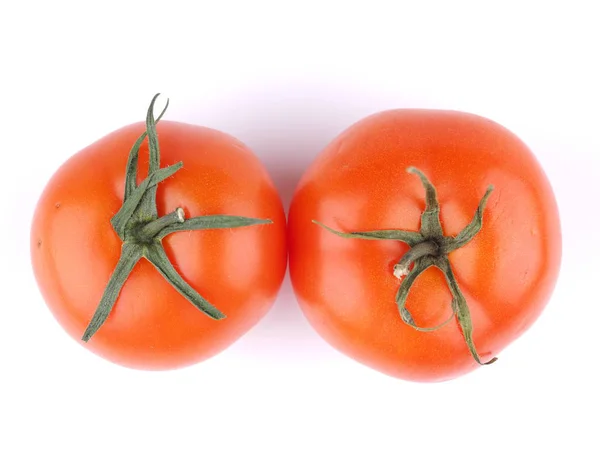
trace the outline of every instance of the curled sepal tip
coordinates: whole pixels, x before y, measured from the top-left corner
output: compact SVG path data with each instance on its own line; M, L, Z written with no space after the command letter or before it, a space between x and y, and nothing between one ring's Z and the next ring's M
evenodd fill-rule
M455 314L453 310L451 315L441 323L432 327L423 327L416 325L412 316L412 315L406 307L407 300L410 290L417 279L423 272L434 265L432 260L420 259L416 261L412 270L408 271L406 278L401 283L396 295L396 301L400 316L403 322L418 331L425 332L433 332L447 325L453 318Z
M466 300L460 289L457 281L451 267L450 263L446 257L438 265L444 274L453 297L452 306L467 346L472 356L479 365L488 365L494 363L497 359L495 357L486 362L482 362L479 353L477 352L473 338L473 326L469 308Z
M487 204L487 202L494 189L493 185L490 185L481 199L472 220L458 235L453 238L446 238L445 251L448 253L462 247L470 242L479 232L482 228L483 224L483 214Z
M439 216L440 212L440 207L435 186L431 182L422 171L414 167L408 167L407 172L418 176L425 190L426 198L426 203L425 208L421 215L421 234L424 238L429 239L435 237L442 236L443 232Z

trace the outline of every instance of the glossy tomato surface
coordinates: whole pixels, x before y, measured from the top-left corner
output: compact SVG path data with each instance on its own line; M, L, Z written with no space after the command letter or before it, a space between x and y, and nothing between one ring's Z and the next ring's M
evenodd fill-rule
M471 312L474 341L482 360L489 360L530 327L548 302L558 274L561 254L561 238L557 206L549 182L535 157L522 141L500 125L481 117L461 112L429 110L392 110L373 115L353 125L334 140L317 158L303 176L293 198L288 219L291 280L303 312L314 327L331 345L359 361L389 375L414 381L442 381L467 373L478 366L469 352L456 319L434 332L419 332L402 322L394 299L401 281L393 276L393 267L408 249L406 244L394 241L344 239L314 224L313 219L343 232L391 229L419 231L421 214L425 206L425 194L419 178L406 172L408 167L413 166L423 171L437 189L441 209L440 218L445 235L456 235L471 221L480 200L490 184L495 186L483 215L483 228L469 244L451 253L449 259ZM451 297L443 273L434 267L423 273L412 287L406 304L418 326L429 327L441 323L452 314Z
M163 121L157 125L162 167L183 161L183 169L157 186L157 212L162 216L182 206L187 217L218 214L236 215L273 220L272 224L230 229L184 231L166 236L162 242L173 265L190 285L228 317L219 321L213 320L198 310L172 287L147 260L143 259L135 266L106 322L87 344L80 339L94 312L119 258L122 242L111 226L110 220L123 204L125 172L129 149L145 128L143 124L133 124L106 136L73 156L51 178L37 205L31 232L31 249L34 272L43 296L52 312L69 334L95 353L124 366L147 369L166 369L184 366L203 360L225 349L258 322L272 305L282 282L286 267L285 218L280 198L268 174L255 155L239 141L221 132L187 124ZM148 151L146 140L141 149L138 183L147 175Z

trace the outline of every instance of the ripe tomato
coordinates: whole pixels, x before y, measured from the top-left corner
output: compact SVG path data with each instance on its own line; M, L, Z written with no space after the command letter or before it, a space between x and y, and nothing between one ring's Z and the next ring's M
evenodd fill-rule
M282 282L286 266L285 217L279 196L265 169L248 148L232 137L216 130L175 122L161 122L156 126L163 164L177 170L176 162L183 161L183 169L158 184L155 190L157 214L152 217L152 196L144 194L146 203L123 227L123 240L111 220L124 204L126 169L132 171L130 199L140 186L149 167L148 143L142 143L139 155L140 169L136 176L137 157L128 157L132 145L145 130L144 123L127 126L108 135L71 157L51 178L38 203L31 230L31 253L34 272L45 301L56 318L69 334L98 355L125 366L147 369L166 369L184 366L212 356L226 348L258 322L272 305ZM121 254L135 264L124 284L107 318L96 317L106 305L99 307L100 298L116 286L106 285L111 277L121 278L131 268L119 263ZM166 225L172 233L164 236L155 233ZM271 219L266 221L227 216L222 214ZM144 240L138 231L151 222ZM200 226L189 218L197 216L205 221ZM188 223L193 231L173 232L186 229ZM149 120L155 125L150 106ZM174 287L166 278L176 281Z
M464 374L489 361L535 321L550 298L558 272L561 253L561 236L556 202L547 178L531 151L512 133L492 121L467 113L426 110L391 110L362 119L337 137L315 160L300 181L291 204L288 222L291 280L303 312L317 331L334 347L365 364L392 376L417 381L441 381Z

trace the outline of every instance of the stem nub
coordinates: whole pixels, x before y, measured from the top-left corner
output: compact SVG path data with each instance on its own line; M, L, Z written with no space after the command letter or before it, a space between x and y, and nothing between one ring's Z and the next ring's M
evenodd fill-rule
M439 246L433 241L427 240L415 245L408 251L405 254L398 263L394 267L394 276L400 279L409 274L409 268L411 264L425 256L437 256L439 253Z
M183 223L185 220L185 214L183 208L178 208L171 213L146 224L138 231L137 236L140 242L149 242L164 229L169 226L178 223Z

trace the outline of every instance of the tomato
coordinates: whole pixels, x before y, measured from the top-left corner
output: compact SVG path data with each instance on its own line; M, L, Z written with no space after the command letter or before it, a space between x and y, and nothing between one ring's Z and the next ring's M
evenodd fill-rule
M70 335L96 354L121 365L141 369L169 369L189 365L217 354L238 339L262 318L274 302L286 270L285 216L280 198L266 170L249 149L233 137L212 129L176 122L156 122L152 114L153 100L145 127L143 123L129 125L106 136L71 157L51 178L37 205L31 231L31 255L34 272L42 294L52 313ZM153 188L147 184L141 201L124 202L125 192L132 200L152 173L170 176ZM146 129L156 144L156 153L149 158L149 142L142 143L139 154L129 150ZM158 173L158 145L164 172ZM125 187L126 174L130 175L128 192Z
M489 119L461 112L429 110L390 110L367 117L347 129L322 151L302 177L292 200L288 220L290 270L293 287L304 314L319 334L335 348L364 364L391 376L416 381L440 381L454 378L495 360L494 356L528 329L541 313L551 296L558 273L561 255L561 234L556 202L548 180L530 149L512 133Z

